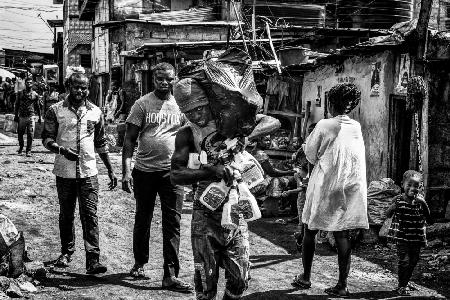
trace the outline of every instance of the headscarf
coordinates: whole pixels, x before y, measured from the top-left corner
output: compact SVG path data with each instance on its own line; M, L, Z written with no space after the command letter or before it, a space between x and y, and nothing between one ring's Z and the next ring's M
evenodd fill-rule
M208 105L209 101L205 92L195 80L190 78L186 78L179 81L175 84L173 92L176 101L182 113L184 113L201 106Z

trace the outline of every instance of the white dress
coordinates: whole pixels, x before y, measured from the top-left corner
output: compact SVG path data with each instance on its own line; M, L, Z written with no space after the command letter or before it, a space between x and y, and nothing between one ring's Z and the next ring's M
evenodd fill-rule
M306 200L302 216L302 222L308 225L310 230L338 231L361 228L368 229L366 168L365 155L365 148L360 124L344 115L329 119L325 119L318 122L314 130L307 139L304 148L306 156L309 162L315 165L310 178L306 194Z

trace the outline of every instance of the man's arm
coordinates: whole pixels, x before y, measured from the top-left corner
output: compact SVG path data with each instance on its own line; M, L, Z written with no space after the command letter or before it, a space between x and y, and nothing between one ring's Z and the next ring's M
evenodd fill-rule
M137 139L139 135L140 129L137 125L126 122L126 131L124 139L123 149L122 156L122 188L123 190L131 193L132 184L131 173L131 162Z
M56 138L58 131L59 126L56 114L54 108L50 108L47 112L44 119L44 126L43 131L41 136L44 147L54 153L63 155L67 160L75 161L79 159L79 155L71 150L61 146L56 142Z
M257 124L256 126L250 135L248 136L248 140L253 140L263 136L265 136L277 130L281 127L281 124L279 120L273 117L262 114L257 114L256 119Z
M197 170L187 168L190 150L193 145L192 131L189 127L185 127L180 129L176 136L175 143L175 151L172 157L171 164L171 180L173 184L180 185L189 185L205 180L221 180L224 176L224 167L221 165L216 166L206 165Z
M293 170L288 170L286 171L280 170L276 168L271 164L269 160L266 160L261 163L260 164L266 174L271 177L278 177L287 176L291 176L295 174L295 171Z
M36 100L35 100L39 120L39 124L40 123L42 119L41 116L42 118L41 113L41 107L39 99L39 96L36 92L35 97Z
M14 105L15 119L18 119L19 108L21 100L22 94L23 93L19 92L16 95L15 103Z
M114 172L110 159L108 151L108 145L105 133L104 123L104 119L101 114L99 120L95 125L94 132L94 146L102 161L107 169L108 173L108 177L110 178L109 189L114 189L117 185L117 178Z

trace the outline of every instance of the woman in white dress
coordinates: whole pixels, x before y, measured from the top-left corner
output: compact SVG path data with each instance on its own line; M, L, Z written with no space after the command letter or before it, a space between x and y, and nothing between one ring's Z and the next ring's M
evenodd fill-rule
M359 104L361 96L360 90L353 84L340 84L329 90L329 110L333 118L319 121L303 146L308 161L315 165L310 178L306 194L306 200L302 216L302 221L305 225L305 231L303 242L302 260L304 273L296 276L292 284L300 288L310 288L311 269L315 250L315 236L319 230L333 232L338 252L339 278L336 286L324 290L327 294L337 297L348 297L347 280L350 268L351 248L349 237L349 229L368 228L367 207L367 194L365 148L360 124L347 115Z

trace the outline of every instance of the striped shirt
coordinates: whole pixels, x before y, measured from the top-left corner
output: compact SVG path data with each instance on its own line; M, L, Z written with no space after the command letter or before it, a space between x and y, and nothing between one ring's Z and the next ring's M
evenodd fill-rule
M398 196L395 201L397 206L395 212L389 232L388 236L399 242L418 244L424 246L426 245L426 215L427 213L421 202L417 201L411 201L405 200L406 196L403 194Z

